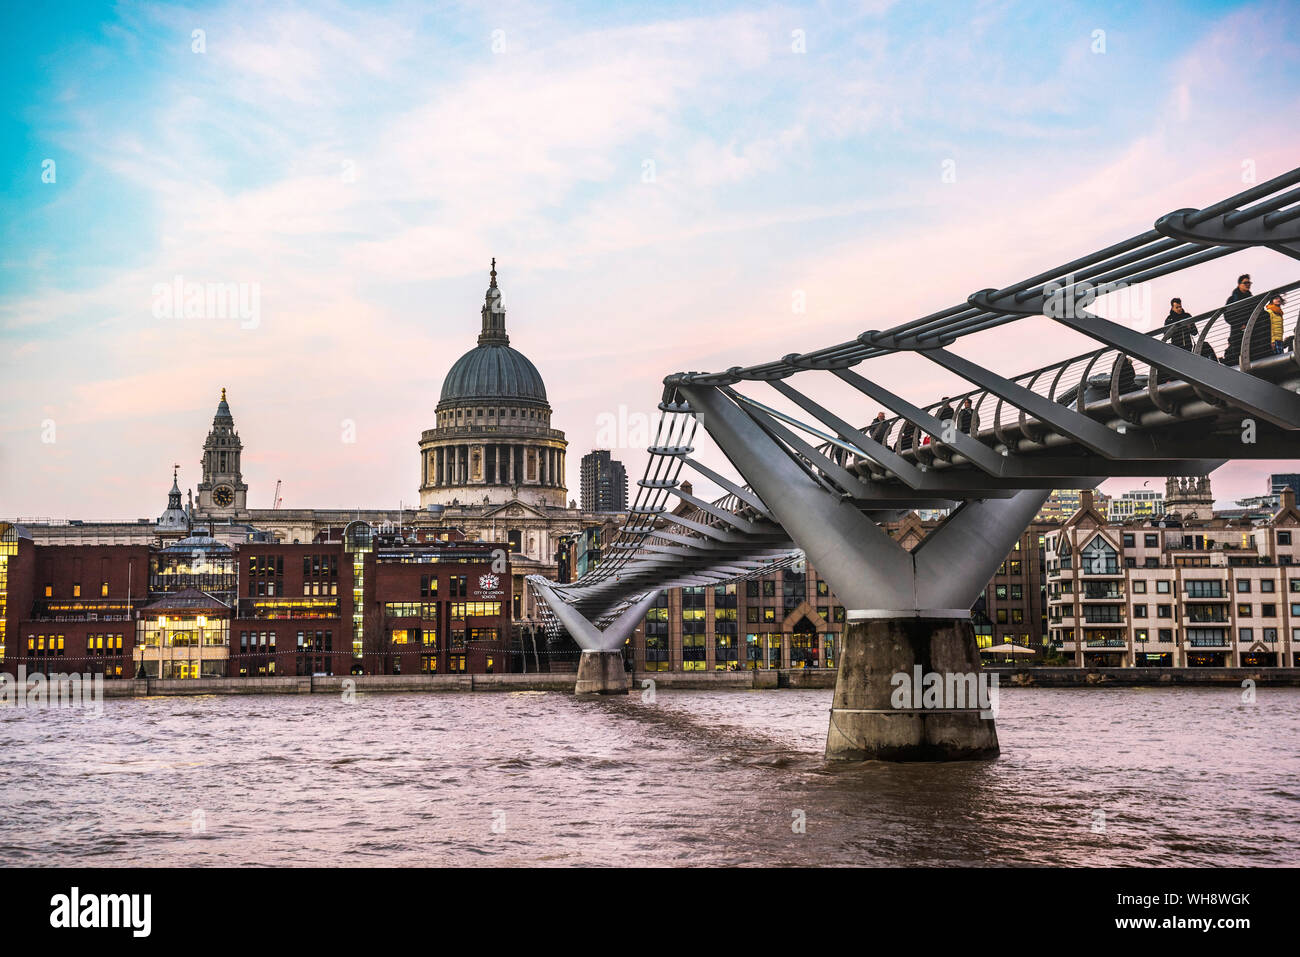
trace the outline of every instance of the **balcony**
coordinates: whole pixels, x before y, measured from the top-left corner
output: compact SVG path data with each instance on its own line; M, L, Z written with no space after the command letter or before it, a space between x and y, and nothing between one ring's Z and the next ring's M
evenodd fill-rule
M1125 601L1125 591L1116 582L1085 582L1079 596L1082 601Z
M1090 639L1085 642L1085 648L1127 648L1127 643L1126 639L1120 638L1107 638L1103 639Z
M1157 651L1170 650L1176 648L1176 643L1172 638L1163 640L1156 637L1150 637L1144 641L1139 639L1135 639L1134 646L1137 651Z
M1082 619L1086 624L1109 625L1121 626L1126 623L1123 614L1109 614L1112 608L1117 612L1121 609L1117 606L1085 607Z

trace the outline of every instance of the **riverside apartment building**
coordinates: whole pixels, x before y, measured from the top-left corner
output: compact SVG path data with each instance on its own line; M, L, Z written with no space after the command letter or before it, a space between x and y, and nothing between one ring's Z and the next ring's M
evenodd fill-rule
M1278 512L1267 522L1222 518L1203 510L1205 517L1170 514L1162 521L1112 524L1094 507L1088 492L1079 511L1046 539L1049 640L1074 664L1083 666L1192 667L1300 666L1300 567L1296 563L1300 519L1293 490L1283 490Z

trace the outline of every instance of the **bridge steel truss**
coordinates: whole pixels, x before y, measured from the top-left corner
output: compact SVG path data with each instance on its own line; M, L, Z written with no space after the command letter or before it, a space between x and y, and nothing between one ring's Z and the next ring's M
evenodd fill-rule
M1003 288L979 290L959 305L824 349L718 373L679 373L665 378L660 431L626 527L595 571L567 586L531 580L567 628L576 614L613 628L599 650L591 633L576 640L608 655L632 632L657 588L719 583L757 575L806 555L849 611L827 743L828 758L942 759L996 755L997 735L988 707L898 707L892 681L915 674L977 675L979 662L968 610L1053 487L1092 487L1105 478L1129 475L1205 475L1230 458L1295 458L1300 427L1300 364L1295 347L1296 306L1285 308L1286 343L1275 353L1264 308L1274 295L1300 289L1299 281L1144 334L1089 310L1097 296L1140 284L1256 246L1300 260L1300 168L1202 209L1182 209L1158 218L1153 229ZM1008 379L951 350L961 337L1042 315L1100 343L1094 350ZM857 370L868 360L912 354L967 380L971 389L945 402L916 405ZM894 415L869 426L854 427L858 406L837 412L811 397L817 390L795 385L830 375ZM918 506L953 508L948 519L910 553L891 538L878 523ZM695 460L690 442L700 424L743 479L732 480ZM679 487L686 466L729 493L705 503ZM751 392L758 383L801 411L791 416Z

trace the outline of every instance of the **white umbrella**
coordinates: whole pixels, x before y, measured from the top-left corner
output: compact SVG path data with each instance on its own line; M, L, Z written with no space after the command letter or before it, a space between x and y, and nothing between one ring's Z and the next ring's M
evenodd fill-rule
M992 653L1023 654L1027 654L1032 655L1037 653L1034 649L1011 643L1004 643L1004 644L987 648L981 649L982 651Z

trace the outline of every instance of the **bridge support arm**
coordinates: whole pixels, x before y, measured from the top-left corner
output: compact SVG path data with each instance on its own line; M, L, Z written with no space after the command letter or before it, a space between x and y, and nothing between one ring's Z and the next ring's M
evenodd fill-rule
M813 481L780 444L716 387L683 384L678 388L721 449L840 598L849 607L915 607L912 568L906 551L850 502L846 502Z
M926 607L970 608L1051 493L1043 489L1025 489L1010 498L969 500L955 510L943 524L924 539L912 553L917 579L917 593L926 597ZM1024 561L1031 560L1027 553Z

